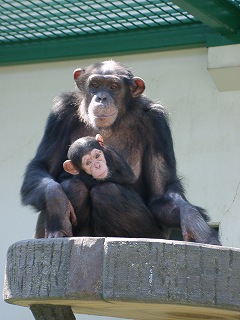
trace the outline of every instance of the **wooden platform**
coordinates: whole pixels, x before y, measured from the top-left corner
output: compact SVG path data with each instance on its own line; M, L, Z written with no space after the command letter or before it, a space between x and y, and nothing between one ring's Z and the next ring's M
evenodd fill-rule
M75 319L74 313L88 314L146 320L193 320L197 319L216 320L226 319L227 320L240 319L240 249L174 241L157 240L153 239L107 238L89 238L69 238L30 240L21 241L14 244L10 247L8 253L4 289L4 298L6 302L22 306L30 307L36 320L71 320Z

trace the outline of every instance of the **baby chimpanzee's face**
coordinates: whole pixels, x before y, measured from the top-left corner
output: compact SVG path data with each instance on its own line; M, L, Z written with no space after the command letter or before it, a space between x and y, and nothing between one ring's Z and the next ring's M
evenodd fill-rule
M81 168L88 174L93 176L96 179L104 179L107 177L108 173L108 168L107 166L105 157L102 151L98 149L94 149L89 152L90 153L85 154L82 158Z

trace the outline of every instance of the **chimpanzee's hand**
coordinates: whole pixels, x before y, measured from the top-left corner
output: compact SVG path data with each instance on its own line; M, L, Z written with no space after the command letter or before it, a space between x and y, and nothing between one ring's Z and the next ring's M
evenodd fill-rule
M47 187L49 188L46 193L47 201L47 208L45 237L51 238L64 237L72 237L72 225L76 226L77 222L76 216L72 205L66 195L59 184L53 183Z
M197 209L190 205L186 204L183 206L181 206L180 213L182 234L185 241L189 241L192 239L196 241L197 242L217 245L221 245L216 236L214 233L214 230L211 229Z
M68 208L63 217L59 217L61 218L60 223L62 226L63 227L59 230L49 231L53 228L48 228L49 230L46 229L46 237L51 238L66 237L70 237L73 235L72 232L72 225L74 225L75 226L77 222L76 216L73 208L70 202L68 200Z

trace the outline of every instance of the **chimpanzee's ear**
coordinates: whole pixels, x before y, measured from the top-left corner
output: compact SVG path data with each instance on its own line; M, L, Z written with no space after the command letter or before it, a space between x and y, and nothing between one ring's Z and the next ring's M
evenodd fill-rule
M101 147L103 147L104 146L104 142L103 137L99 134L97 134L96 137L95 137Z
M63 167L65 171L73 175L75 175L79 174L79 170L76 169L73 164L71 160L67 160L63 163Z
M75 81L83 74L85 73L85 70L81 68L78 68L74 70L73 75Z
M134 84L131 88L133 98L134 97L136 97L143 93L145 89L145 84L144 80L138 77L134 77L133 80L133 84Z

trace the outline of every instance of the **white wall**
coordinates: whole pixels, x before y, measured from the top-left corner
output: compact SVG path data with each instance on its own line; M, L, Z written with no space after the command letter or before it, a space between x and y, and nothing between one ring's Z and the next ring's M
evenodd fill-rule
M220 223L222 244L229 246L240 246L240 223L238 217L240 204L240 91L224 92L219 92L207 70L207 49L186 50L131 56L111 57L132 67L135 74L145 79L147 88L146 92L149 97L159 101L168 108L171 115L171 122L179 173L183 176L189 200L195 204L202 206L208 209L212 221ZM2 148L0 153L1 195L1 246L0 273L3 280L4 267L7 248L16 241L29 238L33 236L36 220L36 215L33 210L21 207L19 193L23 173L28 162L33 156L42 134L46 119L49 112L52 100L57 93L66 90L71 90L74 86L72 71L77 67L84 66L98 59L74 61L5 67L0 68L0 139ZM28 320L33 319L29 309L9 305L0 301L0 318L6 320ZM81 317L81 319L96 319L93 317Z

